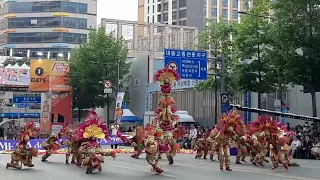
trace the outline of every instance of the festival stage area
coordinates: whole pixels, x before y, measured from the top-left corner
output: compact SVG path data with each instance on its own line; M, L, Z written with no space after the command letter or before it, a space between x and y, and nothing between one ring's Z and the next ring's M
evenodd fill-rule
M89 175L85 174L85 167L78 168L74 165L64 165L65 156L60 154L56 154L49 158L47 162L44 163L40 161L40 156L34 159L35 168L25 168L21 170L7 169L5 167L6 163L10 161L10 154L0 154L0 172L1 180L60 180L64 179L73 180L85 180L89 179L96 180L162 180L176 179L179 180L208 180L212 179L217 180L286 180L320 180L320 161L312 160L296 160L302 167L290 167L288 172L284 172L283 168L281 167L276 170L271 170L271 164L267 164L266 167L262 168L253 167L251 164L235 165L235 157L231 158L233 172L221 172L219 169L219 163L206 160L198 160L194 159L195 154L178 154L175 158L175 164L169 166L166 159L160 160L160 164L164 171L163 175L154 175L154 173L150 172L150 165L146 162L144 153L141 155L141 159L136 160L130 157L131 154L118 154L118 157L114 160L110 157L105 157L105 161L102 172Z

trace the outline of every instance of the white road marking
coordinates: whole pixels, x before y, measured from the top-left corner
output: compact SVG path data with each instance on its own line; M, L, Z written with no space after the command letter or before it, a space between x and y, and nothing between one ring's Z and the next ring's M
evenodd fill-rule
M134 171L143 172L145 172L134 168L133 168L125 166L118 165L110 164L110 166L117 167L130 170ZM164 176L172 178L176 178L176 176L171 175L162 173L161 175Z

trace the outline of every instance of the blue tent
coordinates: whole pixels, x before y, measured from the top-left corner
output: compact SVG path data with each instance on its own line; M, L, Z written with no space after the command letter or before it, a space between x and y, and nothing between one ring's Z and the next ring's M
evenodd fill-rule
M143 121L143 120L133 114L130 109L127 109L129 108L125 105L122 105L123 113L121 120L121 122L130 122L134 123L135 122L142 123Z

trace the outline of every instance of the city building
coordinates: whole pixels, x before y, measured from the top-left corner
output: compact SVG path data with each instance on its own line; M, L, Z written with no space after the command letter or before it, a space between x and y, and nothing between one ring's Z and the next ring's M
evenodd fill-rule
M139 0L138 7L139 8L138 13L138 21L140 22L157 23L161 23L173 25L188 26L199 27L203 27L205 24L204 18L205 14L204 8L206 4L206 0L148 0Z
M53 59L60 57L67 56L71 49L84 42L87 40L87 35L91 27L95 28L97 24L97 0L0 0L0 55L20 56L25 57L29 56L30 58L35 57L49 57Z
M191 0L139 0L138 7L138 22L161 23L185 26L204 27L207 19L211 19L216 22L223 18L225 22L232 21L240 22L238 11L244 11L248 9L252 3L252 0Z

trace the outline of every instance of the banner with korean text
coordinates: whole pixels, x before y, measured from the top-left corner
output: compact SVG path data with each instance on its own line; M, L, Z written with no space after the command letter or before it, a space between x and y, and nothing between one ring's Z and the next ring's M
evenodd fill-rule
M118 123L122 122L121 121L121 118L123 114L122 105L124 100L125 92L118 92L117 95L116 101L115 114L114 121Z

